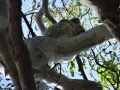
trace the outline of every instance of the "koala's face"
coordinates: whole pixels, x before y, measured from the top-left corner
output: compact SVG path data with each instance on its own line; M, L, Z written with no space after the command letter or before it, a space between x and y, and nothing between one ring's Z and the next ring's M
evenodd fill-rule
M78 30L78 34L80 34L86 31L85 30L80 24L77 28Z
M77 34L77 35L82 33L86 31L85 30L80 24L80 22L79 18L72 18L70 21L74 24Z

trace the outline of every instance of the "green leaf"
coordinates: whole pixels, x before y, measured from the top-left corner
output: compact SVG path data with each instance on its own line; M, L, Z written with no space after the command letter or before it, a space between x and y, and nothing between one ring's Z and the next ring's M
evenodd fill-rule
M78 6L82 6L83 5L79 2L76 2L77 7Z

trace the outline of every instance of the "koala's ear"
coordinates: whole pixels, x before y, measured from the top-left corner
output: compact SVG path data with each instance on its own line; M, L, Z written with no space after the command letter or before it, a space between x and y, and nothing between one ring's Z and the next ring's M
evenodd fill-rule
M70 21L77 24L80 24L80 22L79 18L72 18Z

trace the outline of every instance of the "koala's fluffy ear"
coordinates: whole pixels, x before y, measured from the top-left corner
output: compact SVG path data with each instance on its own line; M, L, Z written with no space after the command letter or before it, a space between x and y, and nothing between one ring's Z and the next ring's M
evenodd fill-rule
M72 18L70 21L77 24L80 24L80 22L79 18Z

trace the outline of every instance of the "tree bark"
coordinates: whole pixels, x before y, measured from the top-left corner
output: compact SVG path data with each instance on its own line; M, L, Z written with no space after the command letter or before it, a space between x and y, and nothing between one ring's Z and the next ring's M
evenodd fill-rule
M113 37L119 42L120 42L120 0L82 0L86 5L92 9L97 12L100 18L100 21L104 23L110 32Z
M22 3L21 0L9 0L9 32L11 43L14 49L14 53L15 61L16 62L18 71L21 84L22 88L22 90L35 90L35 85L34 81L33 74L31 66L30 58L29 57L29 53L26 46L23 41L22 35L23 35L22 31L21 20L21 7Z
M14 60L13 55L11 51L10 45L8 37L8 8L5 0L0 0L0 55L2 58L3 62L7 67L8 71L9 69L9 74L11 78L16 89L17 90L21 90L21 87L19 79L18 73Z

